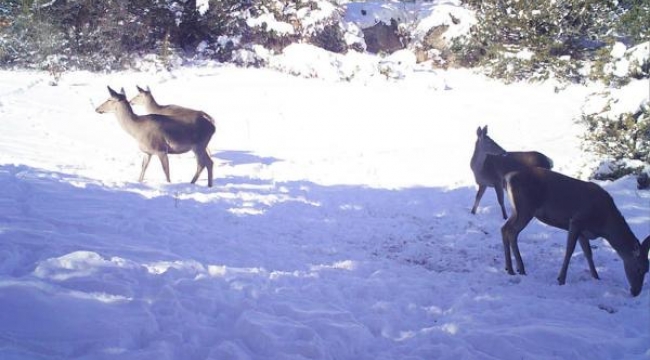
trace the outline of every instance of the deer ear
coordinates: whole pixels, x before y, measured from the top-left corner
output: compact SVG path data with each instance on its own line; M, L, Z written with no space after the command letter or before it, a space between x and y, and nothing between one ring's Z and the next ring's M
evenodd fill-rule
M477 128L476 135L479 137L483 136L482 135L482 130L480 126Z
M121 95L126 96L124 87L122 87L121 90Z
M649 236L645 238L641 245L641 256L647 258L649 254L650 248L650 236Z
M147 92L151 92L151 90L149 86L147 84L147 90L146 88Z
M138 91L138 92L143 93L141 92L145 92L145 90L139 86L137 84L136 87Z
M488 131L488 127L486 124L483 128L483 134L484 136L487 135Z
M107 86L107 90L108 88L109 94L113 97L115 97L119 94L113 90L113 89L109 87L111 86Z

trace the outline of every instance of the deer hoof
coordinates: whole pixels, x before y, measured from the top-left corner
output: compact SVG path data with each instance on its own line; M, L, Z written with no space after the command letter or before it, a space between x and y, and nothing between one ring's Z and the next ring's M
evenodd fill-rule
M506 272L510 275L515 275L515 272L511 269L506 268Z
M558 280L558 284L561 285L565 285L565 280L564 280L560 278L556 279Z

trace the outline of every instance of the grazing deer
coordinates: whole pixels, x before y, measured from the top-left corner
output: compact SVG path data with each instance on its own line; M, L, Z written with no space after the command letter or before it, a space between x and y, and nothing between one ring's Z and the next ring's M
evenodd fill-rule
M542 168L526 168L512 172L506 170L513 165L507 164L508 160L498 156L490 156L488 161L502 172L507 172L505 176L508 195L513 208L513 212L501 229L505 255L506 271L513 276L511 249L514 254L518 273L525 274L524 266L517 243L519 234L534 217L547 224L568 231L567 246L563 263L558 278L559 285L565 284L569 263L578 240L587 260L592 277L599 279L593 260L589 240L601 237L606 239L622 260L632 296L637 296L641 291L645 274L649 268L648 256L650 245L650 235L641 244L633 233L611 197L606 191L596 184L579 180Z
M138 94L129 101L132 106L143 106L149 114L160 114L170 116L185 122L195 122L197 123L208 122L214 125L214 121L212 117L205 112L187 108L176 105L159 105L154 98L148 85L146 90L138 86L136 86Z
M139 181L143 181L144 175L152 155L159 156L167 181L170 182L168 154L181 154L191 150L195 153L197 161L197 171L190 183L195 183L203 169L207 167L208 177L208 186L212 187L213 175L213 163L207 151L207 146L216 129L210 121L194 121L180 120L174 117L158 114L152 114L139 116L134 113L122 88L121 94L108 87L110 98L95 110L99 113L114 113L123 129L137 141L141 150L145 153L143 160Z
M475 180L478 185L478 190L476 195L474 204L471 210L472 215L476 213L480 201L487 187L493 187L495 191L502 213L503 219L507 219L507 214L504 203L504 193L503 189L504 181L503 177L494 172L488 171L484 168L484 163L488 154L499 155L510 158L522 166L533 167L542 167L548 169L552 168L552 160L543 154L535 151L515 152L508 152L500 146L487 135L487 126L477 128L477 138L470 164Z

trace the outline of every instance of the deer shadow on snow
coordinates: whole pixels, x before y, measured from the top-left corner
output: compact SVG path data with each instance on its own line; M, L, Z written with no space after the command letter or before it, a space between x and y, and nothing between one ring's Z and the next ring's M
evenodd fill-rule
M156 309L167 304L165 298L171 289L189 297L209 289L212 296L223 292L223 303L217 302L222 312L226 309L235 317L246 312L230 298L240 296L229 284L247 284L247 275L256 272L293 274L284 280L265 283L255 290L268 295L293 281L299 289L308 279L297 275L344 261L359 262L376 269L367 274L369 283L377 284L372 275L397 262L398 266L427 270L430 275L409 281L439 289L454 284L441 295L448 301L461 303L467 294L496 293L516 294L529 292L564 297L568 294L547 287L562 258L565 237L555 233L548 239L543 237L549 230L541 225L531 226L530 238L524 238L528 252L540 254L532 266L542 274L532 274L526 288L512 288L514 278L503 273L499 227L503 224L498 216L472 216L465 205L475 191L470 187L451 189L421 187L396 190L376 189L358 185L323 186L309 181L278 182L241 176L217 177L212 188L187 184L129 183L119 186L107 186L100 181L75 175L23 166L3 165L0 171L0 277L28 284L36 277L46 282L51 278L52 289L70 289L91 294L95 292L150 299L151 304L145 306L157 317L163 316ZM134 328L149 326L153 319L128 303L98 303L86 309L90 316L128 311ZM282 160L234 151L219 153L234 166ZM625 280L619 263L609 261L613 268L605 282L592 285L603 292L624 288ZM86 262L92 267L68 265L58 259L81 251L99 254ZM199 271L220 273L222 267L236 270L201 286L197 284ZM496 215L501 211L495 200L481 210ZM118 325L103 320L108 329L105 334L117 334ZM93 344L93 340L81 336L74 342ZM233 321L226 317L222 325L231 330ZM309 278L310 286L320 286L322 280ZM625 210L638 214L646 210L632 207ZM78 317L71 316L66 323L76 324ZM56 345L54 340L46 339L44 343ZM370 307L375 299L369 298L366 306ZM50 270L44 265L60 265ZM255 281L247 286L261 285Z
M445 244L451 249L456 234L476 233L483 237L494 236L493 243L497 252L497 224L493 219L484 221L468 215L461 199L471 197L473 189L415 188L396 190L370 188L362 185L346 185L326 186L307 181L279 182L242 176L217 177L213 189L187 183L135 182L118 185L107 185L101 181L67 173L22 166L0 165L0 196L6 204L0 211L0 218L5 219L0 235L11 240L0 243L0 273L22 275L32 272L40 261L80 249L98 252L107 256L133 256L153 260L194 259L203 263L229 262L222 257L225 249L254 247L256 242L272 241L290 252L312 242L315 248L319 246L319 238L328 243L342 242L346 247L366 256L391 258L427 266L424 251L419 251L417 259L408 259L406 252L412 243ZM260 156L244 151L218 151L215 155L230 166L269 165L282 159ZM247 261L269 268L283 268L282 260L253 252L246 255ZM305 265L313 261L306 252ZM482 211L491 211L494 207L486 206Z
M494 268L502 275L500 229L503 222L494 216L477 217L469 214L464 205L475 189L470 187L451 189L418 187L397 190L379 189L353 185L326 186L307 181L278 182L241 176L217 177L213 189L187 184L131 183L116 187L108 187L96 180L23 166L1 166L0 172L1 195L9 205L0 210L0 218L9 219L0 234L10 240L0 244L4 257L0 270L6 274L27 274L41 261L79 249L91 250L109 256L135 256L153 261L183 259L191 259L205 264L249 262L266 268L307 267L314 262L332 260L337 257L360 256L377 259L389 259L421 266L437 272L469 273ZM543 260L553 265L532 264L555 268L560 260L565 236L554 231L553 235L526 249L532 253L551 251L556 257ZM256 164L271 164L282 159L260 156L243 151L223 151L216 154L233 166ZM249 251L257 247L263 249L271 241L278 251L292 254L292 264L279 256L269 256L262 251ZM537 223L523 235L525 243L551 230ZM490 204L481 211L499 213L499 204ZM324 251L321 246L336 248ZM641 211L632 207L625 211Z
M239 150L221 150L213 153L212 156L231 166L243 165L250 164L259 164L269 166L273 164L282 160L277 158L260 156L249 151Z

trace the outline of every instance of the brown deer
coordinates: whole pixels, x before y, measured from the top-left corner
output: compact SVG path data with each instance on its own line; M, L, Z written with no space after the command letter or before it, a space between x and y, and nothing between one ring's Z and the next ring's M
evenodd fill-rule
M558 278L559 285L565 284L569 263L578 240L586 257L592 277L599 278L594 264L589 240L602 237L610 244L622 260L632 296L637 296L641 291L645 275L649 268L648 256L650 245L650 235L641 244L633 233L611 197L606 191L596 184L579 180L542 168L524 168L510 173L508 168L513 168L511 160L498 156L489 156L487 162L502 173L506 173L507 192L514 211L501 229L505 255L506 271L513 276L511 249L514 254L518 273L525 274L524 266L517 243L519 234L534 217L551 226L563 229L568 231L566 252Z
M499 155L512 159L521 166L534 167L542 167L547 169L551 169L553 165L552 160L543 154L535 151L513 152L508 152L500 146L487 135L487 126L477 128L477 139L475 145L473 154L470 162L470 166L474 175L478 188L474 204L471 210L472 215L476 213L479 203L487 188L492 186L495 190L496 196L502 212L503 219L507 219L507 214L504 203L504 189L503 191L504 180L501 175L493 171L488 171L483 165L488 154Z
M213 177L213 163L207 151L207 146L216 129L211 121L194 121L158 114L152 114L139 116L134 113L127 99L123 88L119 94L108 86L110 98L95 110L99 113L115 113L121 127L138 142L140 148L145 154L142 165L139 181L143 181L145 172L153 155L159 156L167 181L170 182L168 154L179 154L191 151L195 153L197 161L197 171L190 183L195 183L203 169L207 167L208 177L208 186L212 187Z
M148 114L160 114L170 116L182 121L194 123L203 123L208 122L214 125L214 121L212 117L206 113L202 111L191 109L176 105L161 105L156 102L149 87L146 89L136 86L138 94L129 101L132 106L143 106ZM205 124L203 125L207 127L209 125Z

